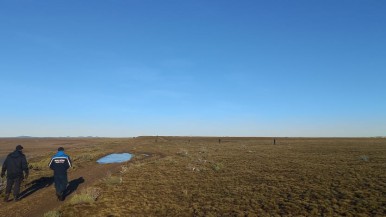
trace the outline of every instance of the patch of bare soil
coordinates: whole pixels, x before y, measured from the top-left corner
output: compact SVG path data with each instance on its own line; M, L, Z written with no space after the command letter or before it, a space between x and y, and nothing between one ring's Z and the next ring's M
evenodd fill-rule
M31 194L25 197L21 200L17 202L12 201L8 202L1 201L0 204L1 207L0 212L0 216L21 216L25 217L29 216L33 217L34 216L38 217L43 216L44 213L53 209L61 205L63 202L57 200L55 194L54 184L49 182L45 182L48 186L41 186L43 183L35 185L36 192L32 192ZM69 183L74 182L76 186L73 186L77 189L65 199L70 199L71 195L75 193L83 188L93 184L96 181L104 177L109 172L115 172L120 169L120 164L106 164L102 165L94 164L69 174ZM35 186L28 179L23 184L25 183L27 188ZM28 183L31 183L29 186ZM34 189L30 190L34 191ZM38 188L43 187L40 189Z
M31 158L30 155L40 158L46 154L60 146L64 146L68 150L67 153L74 153L73 159L75 158L75 165L76 169L70 170L68 176L69 184L68 191L65 201L58 201L55 194L55 190L51 171L47 168L37 168L36 172L32 166L38 164L30 163L30 178L23 181L21 191L21 200L16 202L12 200L13 196L11 192L10 202L4 202L2 196L0 202L0 216L19 217L40 217L49 211L57 208L70 199L75 194L88 186L92 185L99 180L111 173L115 173L120 170L121 164L116 163L110 164L99 164L95 163L95 156L98 156L116 152L128 152L128 145L131 141L116 141L110 140L101 142L101 140L84 140L62 139L58 140L52 139L21 139L1 139L0 145L7 150L12 152L14 144L21 144L25 147L27 158ZM97 154L92 155L94 147L100 147ZM47 160L43 159L43 166Z

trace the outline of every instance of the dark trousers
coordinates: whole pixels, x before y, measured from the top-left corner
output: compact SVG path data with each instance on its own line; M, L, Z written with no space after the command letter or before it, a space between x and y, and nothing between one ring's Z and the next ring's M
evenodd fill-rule
M23 179L24 178L18 177L16 178L7 178L6 194L9 195L11 192L12 186L13 188L13 194L15 198L17 198L19 194L20 190L20 186Z
M57 195L62 195L66 189L68 184L68 182L67 175L54 175L54 179L55 187Z

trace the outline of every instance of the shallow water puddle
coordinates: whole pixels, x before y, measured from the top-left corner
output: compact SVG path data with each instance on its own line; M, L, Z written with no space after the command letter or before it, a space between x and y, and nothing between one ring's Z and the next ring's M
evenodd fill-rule
M128 153L118 153L120 154L115 153L103 157L97 160L97 163L101 164L114 163L119 163L123 162L128 161L132 158L132 154Z

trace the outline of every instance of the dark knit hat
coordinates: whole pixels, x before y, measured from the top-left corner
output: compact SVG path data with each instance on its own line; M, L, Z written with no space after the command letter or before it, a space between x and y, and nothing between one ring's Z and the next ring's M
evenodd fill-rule
M22 150L23 148L23 146L19 145L17 145L16 148L16 150Z

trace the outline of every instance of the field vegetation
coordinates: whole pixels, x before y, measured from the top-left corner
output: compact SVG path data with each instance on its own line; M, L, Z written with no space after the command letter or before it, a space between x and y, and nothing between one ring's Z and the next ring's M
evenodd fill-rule
M81 216L254 216L386 216L386 138L335 138L331 139L303 138L277 138L274 146L272 138L247 138L163 137L140 137L131 139L68 139L12 140L12 144L23 143L29 161L30 177L22 186L23 192L37 181L46 181L53 175L47 166L51 156L56 152L56 148L63 145L72 158L74 167L68 172L73 180L81 180L84 175L85 181L63 202L53 202L54 196L53 186L47 189L38 183L36 190L17 203L1 203L0 216L60 216L64 217ZM135 155L129 162L113 165L98 165L95 161L104 155L118 152L129 152ZM0 144L1 150L13 149L14 145L10 148L8 139L1 139ZM16 207L23 207L14 213Z
M386 139L296 139L276 138L276 146L270 138L221 138L221 142L216 138L160 137L142 137L134 140L129 149L137 155L129 162L122 164L120 171L107 177L91 186L100 190L98 197L85 203L66 202L59 210L62 216L386 216ZM150 153L151 157L146 157L142 153Z

